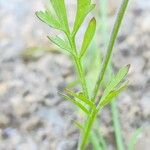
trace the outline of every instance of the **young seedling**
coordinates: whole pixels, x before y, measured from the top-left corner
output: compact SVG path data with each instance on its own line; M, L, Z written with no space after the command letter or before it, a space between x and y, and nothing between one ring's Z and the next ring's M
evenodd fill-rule
M50 41L54 43L62 49L66 50L71 55L78 73L78 77L80 82L81 88L79 92L75 92L68 89L65 90L65 93L60 93L64 98L70 101L84 112L86 115L85 121L80 123L77 122L78 127L81 129L81 138L79 139L79 143L78 150L84 150L86 147L90 133L96 118L100 111L114 99L114 97L118 96L128 85L127 81L123 82L129 70L129 65L122 67L116 75L114 75L107 85L101 98L98 98L98 92L100 88L108 66L112 53L113 49L120 27L122 21L128 4L128 0L123 0L122 4L118 13L117 17L110 39L107 50L106 55L102 64L101 68L95 87L93 91L91 96L88 91L86 77L82 62L89 46L94 36L96 28L96 21L94 17L90 20L84 36L81 48L79 50L77 49L76 36L79 30L87 15L94 9L95 5L91 3L91 0L77 0L77 11L73 28L73 30L70 30L65 4L64 0L50 0L50 3L53 9L54 10L49 9L43 12L36 12L37 17L51 27L59 30L63 32L65 36L62 39L58 36L52 37L48 37Z

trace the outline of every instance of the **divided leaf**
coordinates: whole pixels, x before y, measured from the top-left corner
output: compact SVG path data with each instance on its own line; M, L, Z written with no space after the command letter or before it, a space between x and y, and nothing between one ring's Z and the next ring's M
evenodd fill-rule
M55 11L58 18L59 19L64 31L67 32L69 31L69 28L67 16L65 4L64 0L50 0L53 7Z
M78 127L78 129L82 131L84 129L82 125L78 122L74 120L73 119L73 123Z
M122 67L116 75L112 78L110 82L106 87L105 91L104 92L104 97L106 97L110 92L114 90L115 87L116 89L116 87L120 82L121 84L121 82L126 76L129 70L130 66L130 65L125 66L127 67Z
M67 89L65 89L65 90L67 94L76 98L80 100L86 104L87 105L91 107L92 108L96 109L95 105L92 101L88 100L84 94L82 93L77 94Z
M69 52L71 52L71 48L68 42L66 41L65 41L59 37L58 36L52 37L47 36L49 37L47 38L59 47Z
M100 108L104 107L105 106L110 103L113 99L114 98L118 96L123 90L125 90L128 85L128 82L125 82L122 86L117 89L114 90L109 93L105 98L106 99L102 99L102 101L100 103Z
M60 93L66 100L68 100L74 104L84 112L87 114L89 114L89 110L79 102L64 94Z
M83 57L83 56L85 53L93 38L95 33L96 27L96 22L95 18L92 18L90 21L84 36L84 39L82 45L80 54L80 58Z
M50 12L46 11L45 12L39 11L40 12L36 12L36 16L43 22L50 26L51 27L62 30L60 25L59 21L58 21L54 18Z
M129 82L125 82L125 84L123 84L118 88L117 88L118 86L123 80L126 76L129 70L130 65L125 66L127 67L122 67L116 75L116 76L113 77L108 85L107 85L103 95L101 99L100 105L99 108L104 106L108 104L114 97L118 96L121 91L122 91L127 87L128 83Z
M95 6L95 4L91 4L91 0L77 0L77 11L75 21L73 32L74 36L76 34L79 28L83 22L85 18L88 14Z

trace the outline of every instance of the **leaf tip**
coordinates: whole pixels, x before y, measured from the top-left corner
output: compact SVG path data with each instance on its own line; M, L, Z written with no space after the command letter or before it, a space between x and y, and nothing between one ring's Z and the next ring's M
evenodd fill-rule
M90 21L90 26L92 26L94 32L92 33L95 33L96 27L96 20L94 16Z
M128 71L130 69L131 65L129 63L126 67L128 68Z
M47 35L48 40L50 40L50 42L53 42L52 37L51 37Z
M126 67L127 71L126 73L127 75L129 71L131 66L129 63Z
M40 20L40 14L45 13L41 11L36 11L35 14Z
M94 22L92 23L96 24L96 20L94 16L91 20L91 22Z
M40 19L39 16L40 11L36 11L35 14L36 17Z

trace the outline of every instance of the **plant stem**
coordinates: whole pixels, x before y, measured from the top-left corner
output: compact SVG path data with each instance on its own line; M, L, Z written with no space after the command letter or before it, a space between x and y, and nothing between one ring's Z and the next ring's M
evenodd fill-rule
M121 132L121 128L119 120L119 116L116 102L114 99L111 103L111 108L112 114L113 124L115 132L115 135L117 147L118 150L124 150L125 148L124 147L123 140Z
M77 70L77 71L79 75L79 79L81 83L83 91L86 97L89 98L88 90L87 89L87 85L85 77L85 75L82 65L81 60L78 56L78 55L75 43L75 39L73 36L71 39L69 35L69 40L72 47L75 53L75 55L73 56ZM94 111L96 110L92 111L93 112L89 115L85 125L86 125L86 127L81 137L81 145L79 145L79 150L84 150L85 147L91 130L91 128L96 117L96 112Z
M98 80L95 87L93 94L93 98L91 98L95 101L98 91L105 74L109 61L110 60L114 45L119 31L120 27L121 24L127 7L129 0L123 0L121 7L119 10L116 21L114 25L113 29L108 46L107 51L107 53L103 63L102 68L99 75ZM97 112L92 111L91 115L89 116L87 121L86 123L86 127L83 133L80 146L79 148L80 150L84 150L87 142L88 140L89 135L94 122L97 115ZM99 106L100 102L98 105Z
M124 16L129 0L123 0L123 1L119 10L114 26L112 32L109 42L106 55L105 59L104 59L102 67L98 77L97 83L96 83L93 94L93 98L91 99L95 100L97 96L98 92L99 89L104 77L109 61L111 57L114 46L119 30Z
M81 59L79 58L74 57L75 63L79 74L79 78L82 86L83 91L86 97L89 98L87 87L86 83L85 74L81 63Z
M113 124L116 142L117 148L119 150L123 150L125 149L123 141L123 137L121 131L121 127L120 122L118 109L117 104L118 103L114 100L113 100L110 105L111 107L111 112ZM104 47L107 43L108 38L107 27L107 20L108 4L108 0L100 0L101 2L101 14L102 26L101 28L103 37L104 45ZM110 65L108 69L108 77L110 81L111 77L113 71L111 63L110 64Z
M80 150L84 150L88 140L90 133L91 130L94 122L96 118L97 114L97 111L92 110L92 111L88 118L86 123L85 124L85 130L84 128L83 132L80 144L78 149Z
M100 136L97 136L95 132L93 131L91 131L90 138L91 142L93 145L94 150L103 150L103 146L101 145L98 137Z
M81 83L83 92L88 99L89 97L87 87L86 79L85 78L85 74L82 66L81 59L79 58L75 42L75 37L67 34L65 35L67 36L73 51L74 51L74 55L72 56L75 62L75 64L79 77L79 79Z
M99 128L100 122L99 122L96 120L95 119L94 126L95 126L94 130L95 131L91 130L90 137L90 141L93 146L94 150L107 150L107 144L102 134L101 135L101 130Z
M73 51L74 51L73 59L74 59L78 74L79 74L79 79L82 86L82 89L86 97L89 99L88 88L87 90L87 85L85 77L85 74L82 66L81 59L79 58L75 42L75 35L73 36L66 34L68 38ZM85 130L85 131L82 136L84 137L82 138L81 139L81 147L79 144L79 150L84 150L84 148L86 145L90 132L92 126L96 116L96 112L94 111L92 111L91 115L89 115L87 120L87 124L86 124L87 126Z
M120 28L121 23L123 19L123 17L125 13L129 0L123 0L121 7L119 10L116 21L114 25L113 29L108 46L107 51L107 53L103 63L102 68L99 74L97 82L95 88L94 87L93 98L91 98L95 101L98 91L104 77L109 61L110 60L114 45ZM81 61L78 56L77 49L76 51L75 38L68 35L70 43L73 50L74 50L75 54L74 58L75 62L79 75L80 81L82 85L83 90L86 96L88 97L88 92L86 84L85 75L82 66ZM88 140L89 135L96 117L97 115L97 111L92 110L90 116L89 116L85 125L85 128L82 135L81 142L79 146L79 150L84 150ZM99 106L100 102L98 105Z

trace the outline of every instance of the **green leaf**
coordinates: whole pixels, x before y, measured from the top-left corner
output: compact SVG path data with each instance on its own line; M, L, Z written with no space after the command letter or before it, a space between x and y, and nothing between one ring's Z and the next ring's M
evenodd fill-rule
M125 66L127 67L122 67L116 75L112 78L110 82L106 87L105 91L104 92L104 96L103 94L104 98L112 91L117 87L115 86L118 86L121 81L125 78L129 70L130 66L130 65Z
M68 100L74 104L84 112L87 114L89 114L89 110L87 108L77 101L68 96L64 94L60 93L66 100Z
M80 54L80 58L84 55L93 38L95 33L96 27L96 22L95 18L92 18L89 23L88 27L85 33L84 38L82 45L81 51Z
M46 11L45 12L39 11L40 12L36 12L36 16L43 22L50 26L51 27L62 30L60 25L59 21L58 21L54 18L50 12Z
M68 84L66 87L67 89L72 88L78 84L79 83L79 79L78 79L74 81L72 81L69 83Z
M129 82L126 82L123 84L118 88L117 87L126 76L129 70L130 66L130 65L125 66L127 67L122 67L119 71L116 76L112 77L112 78L109 84L107 85L103 95L98 106L98 110L99 109L103 107L112 101L113 98L119 95L120 91L121 92L127 87L128 83Z
M96 109L96 107L94 103L86 98L86 96L82 93L77 94L67 89L65 89L65 90L67 94L76 98L80 100L92 108Z
M73 32L74 36L76 34L79 28L83 22L85 18L88 14L95 6L95 4L91 4L91 0L77 0L77 10L75 22Z
M67 50L65 51L71 52L71 48L68 42L66 41L65 41L59 37L57 36L53 37L49 37L48 35L48 39L62 49Z
M69 28L67 16L65 4L64 0L50 0L52 5L59 20L63 29L65 32L69 32Z
M82 131L84 128L83 127L78 121L74 120L73 121L73 122L78 128L79 129Z
M109 93L106 97L102 97L100 103L100 105L98 109L99 109L105 106L110 103L113 99L114 98L118 96L125 88L126 90L127 85L128 87L128 82L124 82L126 83L122 84L122 86L117 89L114 90Z

